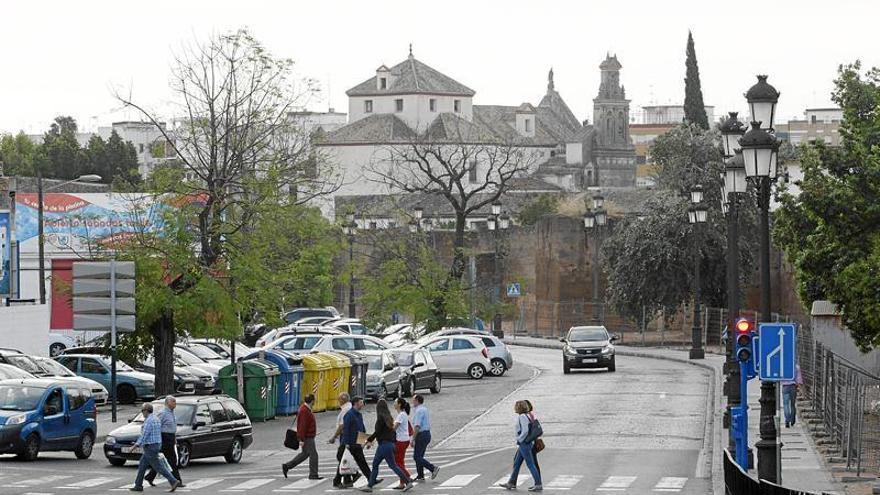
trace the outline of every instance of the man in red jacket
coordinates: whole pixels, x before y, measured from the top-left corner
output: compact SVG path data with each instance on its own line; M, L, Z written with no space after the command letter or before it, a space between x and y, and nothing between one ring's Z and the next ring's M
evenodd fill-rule
M301 452L294 458L290 462L282 464L282 473L286 479L289 471L307 459L309 459L309 479L316 480L322 479L318 473L318 454L315 443L316 431L316 420L311 408L312 408L315 398L313 394L308 394L303 398L303 402L298 412L296 422L296 427L297 435L301 445Z

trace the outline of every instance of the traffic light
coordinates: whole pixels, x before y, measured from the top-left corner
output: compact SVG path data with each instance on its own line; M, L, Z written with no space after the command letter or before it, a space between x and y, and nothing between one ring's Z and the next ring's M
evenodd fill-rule
M752 340L754 336L754 322L745 318L741 318L736 321L735 326L736 339L735 354L738 361L744 364L748 376L751 377L755 372Z

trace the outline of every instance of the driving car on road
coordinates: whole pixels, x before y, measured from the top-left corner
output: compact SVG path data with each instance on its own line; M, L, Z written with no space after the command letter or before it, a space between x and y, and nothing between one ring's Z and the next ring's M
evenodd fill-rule
M577 326L571 328L560 341L565 344L562 350L563 360L563 374L569 374L574 368L606 368L610 372L616 371L615 353L613 342L617 342L617 336L610 334L604 326Z
M41 451L73 451L78 459L90 458L97 432L96 407L89 389L78 384L50 378L0 380L0 454L13 453L23 460L34 461Z
M440 371L443 376L464 376L473 379L483 379L490 367L489 352L482 340L476 337L461 335L460 336L438 337L418 347L430 352Z
M428 389L433 393L439 393L441 389L441 375L430 353L424 349L412 348L396 348L391 351L402 373L402 392L405 397L411 397L417 390Z
M106 405L110 397L108 391L103 385L96 381L88 378L78 376L70 370L53 359L45 357L33 356L33 358L42 369L50 376L62 381L77 383L89 389L95 401L96 405Z
M116 377L116 395L119 402L126 404L134 403L137 399L151 399L155 397L154 384L154 375L137 371L122 361L117 360L116 366L117 370ZM110 358L106 356L85 354L79 354L69 355L65 354L55 358L58 362L80 376L91 379L100 383L109 390L111 378L110 371L111 367Z
M228 463L237 463L241 460L243 451L253 443L253 433L251 423L242 405L235 399L225 395L207 397L190 396L177 398L177 405L174 412L178 427L176 436L177 444L178 466L185 469L193 459L223 456ZM144 419L139 413L130 423L115 429L109 433L104 442L104 453L110 463L115 466L123 466L128 460L135 461L140 460L141 452L137 449L131 449L140 434ZM154 414L160 414L164 407L164 400L153 401Z
M402 375L393 353L389 351L379 350L371 350L358 352L368 360L366 391L367 397L375 399L391 397L402 397Z

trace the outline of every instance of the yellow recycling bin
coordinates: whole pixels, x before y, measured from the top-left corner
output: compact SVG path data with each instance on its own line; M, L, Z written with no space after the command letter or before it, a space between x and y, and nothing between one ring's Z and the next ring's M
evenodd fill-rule
M328 388L326 384L330 378L330 371L332 368L332 360L328 359L321 353L303 355L303 362L304 372L301 390L303 400L306 395L311 394L315 395L315 402L312 408L313 412L320 412L326 410L327 396Z
M328 390L327 397L326 410L336 410L340 408L337 398L342 392L348 392L351 368L351 363L349 358L341 354L332 352L329 352L324 354L332 363L332 367L329 373L331 378L327 381Z

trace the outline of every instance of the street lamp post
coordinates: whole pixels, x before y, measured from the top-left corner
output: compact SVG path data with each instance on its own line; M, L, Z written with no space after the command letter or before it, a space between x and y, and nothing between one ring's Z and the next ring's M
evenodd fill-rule
M594 322L599 323L604 319L604 310L600 314L599 297L599 269L600 253L604 227L607 221L607 213L604 208L604 198L598 194L592 197L593 209L585 214L584 219L584 225L588 236L592 233L594 237L594 245L591 275L592 279L592 294L593 316Z
M487 220L487 229L493 232L494 242L494 256L492 300L493 305L496 309L493 318L492 326L493 332L500 332L502 324L502 315L497 309L501 299L502 290L501 286L502 282L500 263L501 254L500 253L501 237L509 227L510 219L507 214L501 212L502 205L498 202L492 203L492 214Z
M749 89L745 96L748 102L752 118L752 126L739 141L741 147L746 176L756 183L758 191L758 203L760 215L760 243L759 248L761 283L761 317L764 322L771 322L769 209L771 189L771 183L776 179L778 160L778 143L772 132L776 105L780 93L767 82L767 76L759 74L757 83ZM760 401L760 439L756 444L758 452L758 477L776 483L779 479L779 458L780 448L777 440L776 409L776 401L777 387L775 382L762 381Z
M702 186L697 185L690 191L691 203L688 210L689 221L694 227L694 255L695 259L694 274L694 308L692 334L692 344L689 353L689 359L703 359L705 356L702 344L701 299L701 289L700 270L701 266L700 225L706 222L708 208L703 202L703 193Z
M37 166L38 220L38 267L40 304L46 304L45 262L44 241L45 243L44 228L44 193L42 171ZM83 182L91 183L98 182L103 178L99 175L93 174L86 174L51 187L46 190L47 192L64 186L72 183Z
M349 318L356 318L355 288L355 284L353 258L353 249L354 239L357 227L353 213L346 213L346 222L343 226L343 234L346 235L348 241L349 255L349 273L350 277L349 284L348 308Z
M745 126L737 119L737 112L730 112L728 118L721 125L719 129L721 133L723 153L726 159L723 177L722 200L727 206L727 276L728 314L725 369L727 405L724 415L724 423L729 429L729 451L735 452L736 442L730 423L731 408L739 406L741 401L740 380L740 367L735 355L735 326L740 312L739 299L739 262L738 217L739 197L745 194L747 186L742 152L739 145L739 140L745 132Z

